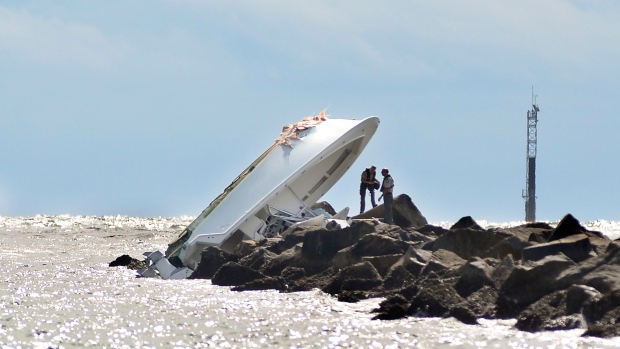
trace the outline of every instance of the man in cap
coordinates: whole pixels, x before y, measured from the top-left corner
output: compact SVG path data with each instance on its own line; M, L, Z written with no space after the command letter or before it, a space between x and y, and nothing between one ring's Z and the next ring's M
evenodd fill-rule
M382 198L384 198L384 219L385 223L393 225L394 224L392 211L393 199L393 193L394 181L389 173L389 169L383 168L381 172L384 178L380 189L382 193L378 200L381 201Z

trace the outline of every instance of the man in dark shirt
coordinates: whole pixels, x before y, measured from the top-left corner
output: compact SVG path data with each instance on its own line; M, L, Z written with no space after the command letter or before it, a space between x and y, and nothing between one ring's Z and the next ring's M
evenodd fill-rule
M376 166L372 165L370 168L366 168L361 174L360 193L360 214L364 213L365 209L365 203L366 189L370 192L371 203L373 208L377 206L375 200L375 189L378 189L378 184L380 183L376 179Z

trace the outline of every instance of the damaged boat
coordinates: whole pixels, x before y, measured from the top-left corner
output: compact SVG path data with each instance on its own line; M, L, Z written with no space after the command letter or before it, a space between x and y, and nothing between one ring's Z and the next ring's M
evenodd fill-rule
M307 225L325 225L328 221L335 220L343 226L347 226L348 207L332 217L323 211L310 209L345 173L360 155L376 131L380 122L378 117L372 116L362 120L346 119L330 119L323 112L317 116L304 118L299 122L285 126L276 141L233 181L169 246L164 255L160 252L145 253L148 269L140 271L140 275L147 277L158 275L165 279L181 279L189 277L199 264L202 250L210 246L216 246L231 253L243 239L262 239L279 235L292 226L300 224Z

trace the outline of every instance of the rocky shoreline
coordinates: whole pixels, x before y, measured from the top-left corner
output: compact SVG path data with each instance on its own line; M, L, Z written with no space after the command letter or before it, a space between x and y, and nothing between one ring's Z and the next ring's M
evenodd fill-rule
M381 223L383 205L354 218L351 226L344 229L333 223L326 228L308 227L288 231L276 238L242 241L232 254L211 246L203 251L201 262L190 278L197 279L211 279L213 284L232 287L235 291L274 289L283 292L305 291L317 288L347 303L373 297L386 298L374 312L376 319L387 320L410 316L453 317L467 324L476 324L479 319L516 319L516 328L532 332L557 330L584 329L584 336L611 337L620 335L620 241L612 241L601 233L585 229L574 216L567 214L555 228L545 223L534 223L508 228L483 229L470 217L464 217L448 229L429 224L406 193L395 198L394 207L395 226ZM112 262L110 266L124 265L138 270L142 262L125 255ZM334 210L326 203L320 203L328 212Z

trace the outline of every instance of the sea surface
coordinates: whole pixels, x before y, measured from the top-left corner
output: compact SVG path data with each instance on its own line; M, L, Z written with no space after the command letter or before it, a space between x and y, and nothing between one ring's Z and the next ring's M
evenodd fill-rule
M482 320L478 326L465 325L453 319L425 318L412 317L393 321L372 320L372 311L382 299L372 299L354 304L338 302L335 298L318 290L294 293L280 293L273 291L233 292L227 287L213 286L209 280L165 280L136 277L136 272L122 267L109 267L108 263L125 253L142 260L142 253L162 249L192 221L194 217L160 218L144 218L121 216L52 216L38 215L33 217L0 217L0 263L2 267L0 294L0 348L70 348L85 347L108 348L520 348L620 348L620 338L606 339L582 337L583 330L531 333L517 331L513 328L514 320L498 321ZM589 229L600 231L614 239L620 237L620 222L600 221L581 223ZM484 227L517 225L523 222L499 223L477 222ZM447 221L432 224L450 226Z

